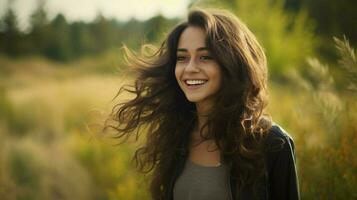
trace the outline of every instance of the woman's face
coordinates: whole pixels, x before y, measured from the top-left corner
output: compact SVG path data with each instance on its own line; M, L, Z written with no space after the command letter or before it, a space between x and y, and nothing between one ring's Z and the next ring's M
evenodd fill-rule
M177 58L175 72L176 79L180 87L184 93L187 99L191 102L202 104L203 103L213 103L215 95L221 86L221 68L214 58L212 56L205 42L206 36L204 29L193 26L188 26L180 36L177 51Z

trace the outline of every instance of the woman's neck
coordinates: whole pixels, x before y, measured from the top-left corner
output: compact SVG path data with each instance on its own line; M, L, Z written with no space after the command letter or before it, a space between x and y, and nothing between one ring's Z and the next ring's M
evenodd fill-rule
M195 136L193 137L197 138L197 136L200 136L200 131L204 132L203 133L203 134L207 133L207 126L203 129L202 129L206 123L208 118L208 112L209 114L211 107L212 109L212 103L206 101L204 102L196 103L197 118L197 122L194 131Z

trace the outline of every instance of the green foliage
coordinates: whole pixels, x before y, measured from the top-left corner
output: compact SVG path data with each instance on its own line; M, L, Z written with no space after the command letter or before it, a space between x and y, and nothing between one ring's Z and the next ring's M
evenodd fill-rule
M284 12L283 1L279 0L273 1L247 0L237 0L233 1L229 0L222 1L210 0L204 0L192 5L194 6L215 7L222 7L235 13L249 28L257 37L266 51L270 73L273 79L285 77L293 68L300 68L305 64L304 61L306 56L311 56L314 54L316 46L312 26L307 17L306 12L302 10L294 15Z
M14 106L8 97L7 94L6 88L2 87L0 87L0 127L6 130L8 130L14 133L14 135L18 135L20 136L30 129L34 124L32 124L33 115L29 116L26 116L30 114L26 112L22 114L17 113L14 107Z
M45 5L45 1L41 0L38 3L37 7L33 13L32 13L30 21L32 31L27 35L28 39L31 43L31 48L26 50L31 51L31 55L32 54L37 54L46 55L46 51L48 47L50 36L49 38L51 32L49 24L49 20L47 14L47 13L44 7Z
M13 113L13 106L8 98L6 93L6 89L2 86L0 86L0 118L1 126L5 126L5 128L8 128L13 120L14 118Z
M16 197L19 199L26 199L35 200L36 198L36 193L38 192L39 188L39 170L35 165L34 167L33 159L32 155L28 152L16 150L14 150L10 156L10 163L11 175L17 187L21 188L22 192L19 192L18 196Z
M6 156L0 157L2 162L0 170L1 199L7 200L14 199L32 199L36 200L41 199L66 199L70 200L83 199L92 199L90 189L91 187L89 178L85 170L81 167L77 161L72 158L67 149L63 149L63 143L58 140L54 143L49 144L45 144L38 141L33 137L17 138L15 139L10 136L1 135L5 141L1 141L1 154Z
M0 38L0 43L1 43L0 47L0 51L3 51L10 55L14 55L14 56L19 54L19 50L18 50L20 43L19 38L20 40L20 32L18 29L18 20L16 14L13 9L11 4L8 5L8 6L5 14L1 20L1 24L0 31L1 29Z
M130 162L130 157L133 151L132 147L125 145L116 150L103 140L96 136L94 136L90 143L82 139L76 139L73 148L74 153L80 161L87 169L93 180L96 185L96 189L93 193L95 199L144 199L146 192L139 190L139 184L142 184L141 179L138 174L135 174L133 169L129 169L132 165Z
M326 43L333 36L339 36L345 35L351 40L352 44L357 45L357 30L355 25L357 16L357 14L355 10L357 6L357 2L353 0L341 0L337 2L333 0L304 0L300 3L308 9L309 14L316 22L317 27L317 32L322 36L324 36Z
M110 101L116 90L118 79L111 77L100 77L97 72L94 76L83 67L79 67L80 71L73 75L74 71L68 71L68 68L59 68L51 65L52 70L57 69L56 75L51 73L34 76L37 72L27 69L26 74L30 77L24 77L12 71L8 74L11 78L5 77L0 80L0 84L4 85L4 89L0 93L0 183L1 187L0 192L1 199L7 200L20 199L63 199L70 200L81 199L85 200L96 199L148 199L146 194L141 176L135 173L130 160L133 150L131 145L115 147L109 142L105 141L98 135L92 135L92 124L98 124L98 118L92 119L90 113L94 105L104 105L98 102L103 96L108 95L105 101ZM23 62L33 66L37 61L29 60ZM8 67L15 66L14 70L20 67L7 63ZM94 62L90 60L76 64L83 65L87 62ZM108 85L115 89L108 92ZM41 62L42 67L50 63ZM18 60L15 64L22 65ZM143 188L142 192L136 189ZM102 88L98 88L100 84Z
M167 33L177 21L176 19L171 20L167 19L163 16L159 14L159 15L153 17L146 21L144 25L145 26L144 29L146 34L145 37L149 42L155 43L162 42L163 38L165 37L165 33Z
M69 27L65 18L62 14L59 14L52 20L51 25L52 29L51 30L51 38L49 38L49 43L46 52L46 56L47 56L56 60L67 61L71 59L73 55L71 46L70 31Z
M0 40L2 44L0 52L11 56L32 55L41 55L56 61L65 62L71 61L86 56L95 56L110 51L115 51L124 44L133 48L137 48L144 42L156 43L162 39L163 33L178 20L165 18L161 15L157 15L146 21L138 21L133 19L126 22L121 22L112 19L108 19L99 13L95 20L89 23L81 22L74 22L68 23L64 15L59 14L51 20L48 17L45 8L45 1L41 0L36 9L31 16L31 28L29 32L24 33L19 31L17 27L17 19L16 15L11 7L7 7L7 14L3 16L0 31Z
M348 90L355 93L357 92L357 77L356 56L354 52L354 50L350 45L345 36L343 41L338 39L339 38L334 38L340 57L339 62L338 60L339 65L338 70L339 68L340 72L346 76L339 79L338 78L338 82L337 86L341 89L345 91Z
M357 16L355 9L357 6L357 2L353 0L342 0L338 1L332 0L284 0L286 9L293 12L298 12L302 9L306 10L310 19L314 22L315 26L315 33L319 35L318 50L320 57L331 62L337 59L338 56L334 50L334 44L330 39L335 36L342 37L342 35L346 35L349 39L353 46L357 44L357 30L355 24Z
M316 130L316 126L321 130L321 134L315 146L301 152L299 166L303 178L302 193L304 199L310 199L317 197L324 199L353 199L357 198L357 194L353 188L357 183L357 157L354 152L354 147L357 143L357 116L355 112L357 106L356 102L357 64L353 48L351 47L346 39L342 40L335 38L336 46L341 57L338 66L331 67L320 63L317 59L312 59L308 60L309 66L303 77L295 74L295 81L307 91L306 101L310 102L301 105L296 109L303 109L305 116L309 116L309 120L315 121L314 126L310 125L305 125L304 130ZM340 69L345 79L343 82L335 81L334 76L329 69L334 68ZM317 133L312 131L308 134L304 145L308 144L307 140Z

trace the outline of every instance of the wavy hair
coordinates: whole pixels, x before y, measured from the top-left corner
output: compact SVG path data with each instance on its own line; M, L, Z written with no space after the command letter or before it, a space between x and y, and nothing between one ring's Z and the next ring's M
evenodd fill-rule
M223 160L231 164L231 174L237 180L238 190L246 185L255 185L265 172L264 155L264 141L266 133L271 126L271 121L263 112L267 104L267 64L264 51L251 31L234 15L226 11L195 9L189 12L187 20L177 25L169 34L161 46L149 55L137 54L125 48L130 67L135 70L135 85L125 85L119 90L119 94L126 92L133 94L133 98L114 107L110 118L116 122L108 127L115 129L118 138L127 138L131 135L136 135L137 139L145 126L146 139L144 144L136 150L133 158L139 171L146 173L151 172L150 191L153 199L163 199L177 161L177 155L181 145L192 129L197 119L195 104L188 101L179 86L175 78L176 53L179 39L182 32L189 26L197 26L203 28L206 33L206 44L215 59L219 64L222 70L222 85L217 94L216 102L208 116L205 126L209 129L205 136L201 135L206 139L213 139L220 150Z

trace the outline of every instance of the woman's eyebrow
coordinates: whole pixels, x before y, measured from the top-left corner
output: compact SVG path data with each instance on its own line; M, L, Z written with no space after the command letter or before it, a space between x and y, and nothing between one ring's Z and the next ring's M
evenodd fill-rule
M209 51L208 47L201 47L196 50L197 51Z
M196 51L209 51L208 47L200 47L199 49L198 47ZM178 48L177 51L180 52L187 52L189 51L185 48Z

